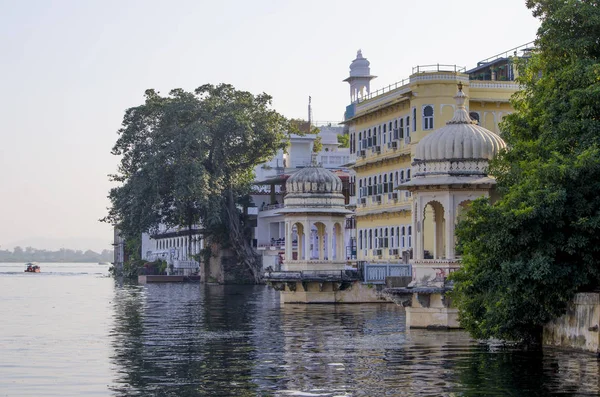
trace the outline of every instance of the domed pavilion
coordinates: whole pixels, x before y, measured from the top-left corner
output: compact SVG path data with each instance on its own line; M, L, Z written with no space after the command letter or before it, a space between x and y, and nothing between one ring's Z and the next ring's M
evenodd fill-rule
M506 145L499 135L480 126L470 118L465 103L467 96L459 82L454 116L446 125L423 138L418 142L412 165L412 180L401 185L399 189L410 190L413 195L413 212L412 226L414 246L412 263L413 281L403 292L412 291L412 304L407 309L407 324L411 327L459 327L457 313L444 294L453 287L445 280L449 274L460 266L455 249L455 225L472 201L482 196L494 198L495 179L487 174L489 163Z
M320 270L341 270L345 269L344 240L344 231L345 215L352 212L345 208L345 201L342 191L342 180L332 172L322 167L313 165L302 169L291 176L286 183L285 207L280 212L285 215L285 258L282 270L287 271Z

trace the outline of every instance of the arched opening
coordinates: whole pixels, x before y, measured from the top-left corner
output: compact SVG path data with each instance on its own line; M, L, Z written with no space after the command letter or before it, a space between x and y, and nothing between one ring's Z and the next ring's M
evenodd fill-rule
M291 235L292 237L290 242L291 246L291 253L292 255L291 260L304 260L304 227L302 223L298 222L292 225Z
M446 247L445 234L445 228L444 207L437 201L429 201L423 210L422 227L423 253L423 259L441 259L445 258Z
M328 237L327 229L324 223L320 222L315 222L311 228L311 238L312 248L310 251L312 256L308 259L315 260L327 260L329 256L328 243Z

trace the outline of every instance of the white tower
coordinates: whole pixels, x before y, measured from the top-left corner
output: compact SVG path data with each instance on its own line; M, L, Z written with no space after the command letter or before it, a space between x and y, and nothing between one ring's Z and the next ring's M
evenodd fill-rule
M362 56L362 51L358 49L356 59L354 59L350 65L350 76L344 80L350 84L350 90L351 102L355 102L370 93L370 81L377 77L370 74L370 62Z

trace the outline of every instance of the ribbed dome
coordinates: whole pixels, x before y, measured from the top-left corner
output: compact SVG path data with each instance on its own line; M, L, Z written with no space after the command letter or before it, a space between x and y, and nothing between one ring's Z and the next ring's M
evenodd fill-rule
M370 63L367 59L362 56L362 51L358 49L356 58L350 65L350 77L370 76Z
M287 180L286 185L287 193L341 193L342 189L342 184L341 179L332 172L324 168L316 166L310 166L300 170L295 173Z
M464 104L467 97L462 91L462 84L459 84L459 91L455 97L457 104L454 116L445 126L425 137L418 144L416 150L415 161L448 160L490 160L496 156L502 148L507 146L499 135L480 126L470 118Z

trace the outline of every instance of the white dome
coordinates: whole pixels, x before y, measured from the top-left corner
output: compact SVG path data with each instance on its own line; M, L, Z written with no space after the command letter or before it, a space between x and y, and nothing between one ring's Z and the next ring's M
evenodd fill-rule
M459 91L455 97L457 105L454 116L445 126L423 138L417 145L415 157L415 161L446 160L490 160L498 154L501 149L507 146L499 135L480 126L470 118L463 103L467 97L462 91L462 85L460 85Z
M350 77L366 77L370 76L370 63L367 59L362 56L362 51L358 49L356 58L350 65Z
M286 189L287 193L342 193L342 180L332 172L324 168L316 166L309 166L298 171L289 178L286 183Z
M317 166L309 166L298 171L289 178L286 183L285 208L279 213L310 213L347 214L351 212L345 208L345 199L342 193L342 182L340 178L332 172L324 168Z

